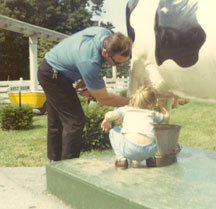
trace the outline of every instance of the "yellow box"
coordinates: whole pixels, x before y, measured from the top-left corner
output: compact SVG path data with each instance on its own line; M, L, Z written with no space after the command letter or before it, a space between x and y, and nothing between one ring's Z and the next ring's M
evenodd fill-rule
M42 108L46 100L46 96L45 96L44 92L21 92L21 104L27 104L33 106L35 108ZM19 93L8 93L11 104L19 104Z

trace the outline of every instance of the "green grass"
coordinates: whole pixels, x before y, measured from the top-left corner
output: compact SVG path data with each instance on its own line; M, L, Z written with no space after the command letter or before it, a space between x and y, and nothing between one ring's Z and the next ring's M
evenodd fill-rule
M0 166L43 166L48 163L47 156L46 140L47 126L47 115L43 116L35 116L33 123L33 128L29 130L17 131L4 131L0 130ZM216 104L194 102L190 101L189 103L182 106L176 109L172 109L171 116L171 124L177 124L182 126L180 133L179 143L184 146L189 146L197 148L212 150L216 151ZM98 150L90 153L81 153L82 156L98 154ZM107 152L112 152L110 151L104 151Z
M4 131L0 130L0 166L39 166L47 164L46 141L46 116L35 116L33 123L33 128L28 130L10 131Z
M212 150L216 151L216 104L210 103L192 102L191 100L191 102L176 109L172 109L171 114L171 123L181 125L182 127L180 132L179 143L184 146L190 146L196 148Z

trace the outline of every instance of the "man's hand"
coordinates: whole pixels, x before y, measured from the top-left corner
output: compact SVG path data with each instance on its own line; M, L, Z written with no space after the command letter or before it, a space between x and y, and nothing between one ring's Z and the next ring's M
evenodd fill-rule
M85 97L86 97L88 101L92 101L90 100L96 101L95 99L90 93L86 87L86 86L83 80L78 80L75 84L75 88L77 92L81 94Z
M83 91L82 90L81 94L86 97L88 101L92 101L90 100L95 101L96 101L94 97L90 94L90 93L87 89Z
M79 80L75 82L75 86L78 91L81 90L86 89L86 86L83 80Z

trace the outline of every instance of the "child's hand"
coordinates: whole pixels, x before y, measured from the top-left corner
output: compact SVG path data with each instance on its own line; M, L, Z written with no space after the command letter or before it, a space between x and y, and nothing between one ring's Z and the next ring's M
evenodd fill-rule
M165 123L169 123L170 116L169 113L166 108L165 109L166 104L165 100L160 100L162 101L158 101L158 106L162 114L163 113L165 116Z
M102 130L106 132L109 131L110 128L112 128L112 122L110 121L108 121L104 119L102 122L101 126Z

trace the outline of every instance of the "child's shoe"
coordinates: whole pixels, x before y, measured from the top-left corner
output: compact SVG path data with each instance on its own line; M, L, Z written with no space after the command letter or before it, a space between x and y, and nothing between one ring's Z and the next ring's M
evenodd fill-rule
M127 169L128 167L128 162L126 158L124 158L120 160L116 160L115 163L115 168L118 169Z
M146 159L146 167L156 167L156 158L155 157L151 157L151 158Z

